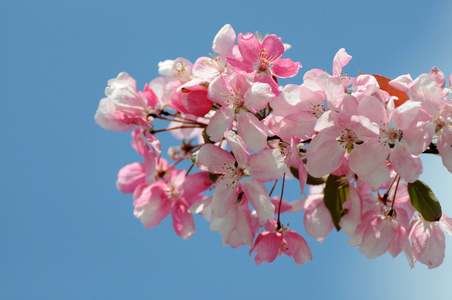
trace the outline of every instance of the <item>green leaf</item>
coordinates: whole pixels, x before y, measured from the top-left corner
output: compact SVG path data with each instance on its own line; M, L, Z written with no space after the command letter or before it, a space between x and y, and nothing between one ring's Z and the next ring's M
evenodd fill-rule
M327 176L322 177L320 178L314 177L309 174L308 173L307 181L306 183L310 185L321 185L326 183L327 177ZM291 166L290 169L291 174L296 178L299 179L299 173L297 168L293 166Z
M196 161L199 150L195 151L194 154L193 152L191 156L187 156L186 158L191 161L191 163L195 165L196 167Z
M430 187L423 182L419 180L412 183L408 183L408 190L411 202L413 206L422 216L426 221L432 222L437 221L441 218L442 212L440 204Z
M297 179L299 179L299 173L297 168L293 166L291 166L290 169L291 174Z
M202 136L205 144L210 144L208 143L214 144L215 142L210 140L210 138L206 131L206 130L205 128L202 132Z
M314 177L308 174L307 183L307 184L312 185L319 185L323 184L327 182L327 176L321 177L320 178Z
M212 183L216 183L217 180L220 176L220 174L217 174L209 173L209 178Z
M342 176L329 175L326 182L326 186L324 190L324 203L330 213L333 222L337 231L340 231L341 228L339 224L340 220L347 212L347 210L343 210L342 206L345 201L349 198L349 186L348 179Z
M200 85L206 88L209 88L210 83L208 82L202 82L204 83L200 83Z

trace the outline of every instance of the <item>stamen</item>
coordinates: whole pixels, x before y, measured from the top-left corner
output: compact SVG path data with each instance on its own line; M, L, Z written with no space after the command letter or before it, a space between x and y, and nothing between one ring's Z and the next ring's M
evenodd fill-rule
M345 129L341 132L343 133L335 139L346 149L350 149L352 148L354 144L361 144L363 143L351 129Z

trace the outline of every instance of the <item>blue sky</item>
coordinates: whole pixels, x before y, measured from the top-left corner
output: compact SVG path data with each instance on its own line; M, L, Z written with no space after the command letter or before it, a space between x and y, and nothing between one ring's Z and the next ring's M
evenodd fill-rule
M440 268L431 271L419 263L412 271L402 255L393 260L388 254L369 261L357 249L350 247L344 234L333 232L321 245L303 233L301 216L290 220L292 227L304 234L315 259L303 266L296 265L291 258L283 257L270 264L256 266L245 247L237 250L222 246L220 234L210 231L202 218L195 218L197 233L187 242L175 236L168 218L156 229L144 230L141 223L133 216L132 197L115 190L116 173L122 166L140 159L130 146L130 134L105 131L94 123L93 117L108 80L124 70L136 79L139 87L157 76L157 62L182 56L192 61L211 52L211 43L218 30L225 24L230 23L237 32L274 33L293 46L284 56L304 64L299 75L286 83L301 84L302 75L311 68L331 70L332 60L337 50L343 47L354 57L344 71L354 77L359 71L394 77L409 73L414 78L437 65L447 76L452 72L451 3L419 1L402 2L388 1L265 1L241 3L237 1L165 1L80 1L5 1L0 12L2 115L0 122L0 182L2 190L0 205L0 299L222 299L259 297L263 299L313 297L317 299L379 299L390 296L405 299L418 299L432 297L445 300L452 291L449 277L452 272L452 237L446 236L447 251L445 261ZM425 157L424 163L425 172L422 179L430 185L439 199L446 214L452 215L451 192L452 176L442 166L438 157ZM299 198L298 192L294 189L284 194L290 201Z

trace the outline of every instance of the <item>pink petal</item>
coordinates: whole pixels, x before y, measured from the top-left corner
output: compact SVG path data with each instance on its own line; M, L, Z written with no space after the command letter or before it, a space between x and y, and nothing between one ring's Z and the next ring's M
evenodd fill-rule
M305 164L301 162L298 167L298 174L300 186L300 193L304 195L304 191L308 176L308 173Z
M413 248L413 252L417 260L422 263L427 265L429 269L435 268L441 265L444 260L445 254L445 235L436 222L429 222L425 221L418 223L417 227L411 235L411 237Z
M390 159L391 163L395 170L400 176L404 180L408 182L413 182L417 180L423 171L423 167L421 159L417 156L412 155L408 153L406 148L403 143L396 142L395 146L392 150L390 154Z
M282 199L280 213L289 212L294 212L293 210L294 208L292 207L293 201L290 205L286 200ZM277 214L279 209L280 202L280 198L277 196L275 196L271 198L271 201L275 208L274 214Z
M154 152L156 159L157 162L159 162L161 155L161 146L160 141L156 136L152 134L147 131L144 131L147 143L151 146Z
M436 82L433 77L428 74L422 74L416 79L415 79L410 88L411 97L413 101L418 101L422 102L422 106L429 114L434 115L441 107L444 103L443 98L443 93L442 89Z
M444 214L442 214L442 216L439 222L439 224L444 231L450 235L452 235L452 218Z
M432 138L435 134L435 125L430 122L423 122L418 119L417 123L412 125L412 126L403 130L403 137L401 141L406 147L408 153L415 155L419 155L426 150L432 141Z
M372 259L384 254L389 248L391 242L396 234L396 231L392 225L390 219L385 219L378 217L369 224L364 232L360 248L360 252L365 255L367 259Z
M445 132L439 136L438 142L437 144L439 153L442 159L443 164L447 169L450 172L452 172L452 132ZM448 130L446 129L442 129L442 131Z
M212 58L206 57L201 57L199 58L198 58L193 66L192 71L193 75L197 77L212 78L218 75L220 75L219 74L218 70L213 67L212 66Z
M212 214L218 217L223 217L227 214L231 207L238 198L239 192L239 183L235 177L231 178L230 176L224 176L217 180L215 188L212 199L211 210L212 208Z
M294 62L289 58L285 59L280 59L274 62L271 70L272 74L276 76L276 77L285 78L292 77L296 75L301 67L302 67L301 63L297 62Z
M228 66L232 68L235 71L239 73L244 75L249 76L256 74L256 71L254 67L253 61L244 60L239 58L233 57L227 57L226 59Z
M181 184L180 194L182 198L186 199L190 205L197 201L192 201L190 200L195 199L201 200L199 198L201 193L209 188L213 184L209 177L209 173L205 172L199 172L190 175L184 178L183 182Z
M356 97L360 102L362 101L364 97L370 97L379 90L379 85L375 77L371 75L364 74L360 74L356 79L355 84L354 82L355 87L355 91L351 94Z
M344 97L344 88L341 79L337 77L333 77L326 73L320 73L316 79L316 83L321 87L325 94L328 108L338 108L341 103Z
M271 86L272 92L275 96L279 96L280 95L279 86L277 83L270 74L265 74L267 73L263 72L259 74L256 74L254 77L254 82L268 83L267 84Z
M275 180L283 176L286 171L287 171L287 167L281 154L279 150L273 149L274 150L268 149L252 155L250 157L250 163L247 169L250 175L258 180L262 182L271 181Z
M149 145L145 145L145 147L143 153L144 162L145 168L145 176L146 174L145 180L147 184L151 184L155 182L157 173L156 166L157 165L156 161L156 157L154 153L155 152L150 151Z
M213 51L219 54L223 57L228 57L232 56L232 50L234 46L236 37L236 33L235 32L230 24L225 24L220 30L215 37L213 41L213 45L212 47Z
M105 129L115 131L127 131L133 129L137 124L132 124L124 123L121 119L117 117L116 110L116 105L108 98L103 98L100 102L97 110L95 116L95 120L98 125Z
M231 88L232 93L233 91L234 96L239 96L239 94L241 98L243 98L247 91L251 88L252 84L249 80L247 76L241 74L236 72L230 71L227 75L227 81L229 85L230 86L234 88Z
M242 138L234 132L232 131L228 131L224 133L224 136L227 141L230 148L239 166L239 167L246 166L249 164L250 156L247 150L245 143Z
M346 150L337 142L333 136L326 134L319 133L312 141L309 145L307 149L307 168L309 174L315 177L321 177L329 174L334 171L341 166Z
M144 170L144 163L134 162L136 163L129 164L120 169L118 174L118 178L116 183L116 187L123 193L133 193L135 189L139 184L144 183L144 179L145 175Z
M389 171L386 164L386 159L389 155L390 149L388 146L384 146L378 142L369 141L361 145L355 145L355 147L351 153L350 158L350 167L354 173L355 173L373 189L378 189L383 184L389 180Z
M237 211L237 207L233 206L227 213L225 216L221 217L215 216L217 215L212 215L212 218L209 226L211 231L218 231L223 237L223 246L227 245L229 240L230 236L234 230L236 223Z
M172 212L173 227L177 235L183 239L188 240L195 232L195 228L193 218L191 214L187 212L187 208L185 204L181 203L178 200L174 205Z
M395 128L399 128L403 130L409 127L413 122L417 122L421 107L421 102L417 102L407 101L400 106L396 108L392 116L393 122Z
M198 91L193 91L189 92L186 98L186 106L188 113L197 116L202 117L204 116L211 110L212 106L212 102L211 100L207 98L207 90L203 91L204 90L200 90Z
M254 244L254 246L250 251L250 256L253 252L257 252L255 259L256 264L259 265L263 262L270 263L275 260L279 253L280 246L283 238L281 233L277 233L271 232L266 231L258 235Z
M304 214L304 224L306 233L313 237L318 241L323 241L326 236L331 232L334 227L329 210L325 206L322 198L317 198L316 200L310 203L306 210Z
M227 151L219 147L212 144L203 145L197 155L196 165L199 169L213 173L221 173L219 174L230 172L227 168L234 166L235 160L233 156Z
M237 210L237 214L236 231L238 235L240 235L242 241L246 244L251 247L253 246L253 242L255 234L252 227L251 221L251 217L248 212L244 210L239 207Z
M444 89L445 85L445 77L444 73L435 66L436 67L433 67L429 73L429 74L442 89Z
M267 136L266 131L263 125L257 118L254 114L241 110L237 117L237 128L239 136L243 137L243 139L247 147L251 152L255 152L263 150L267 145Z
M270 34L263 40L261 48L267 53L267 55L266 59L270 61L275 61L279 59L281 57L284 52L284 47L282 42L280 38L273 34Z
M159 99L154 91L150 88L148 84L146 82L143 92L139 92L141 95L147 99L147 106L149 107L156 108L159 102Z
M265 83L256 82L248 89L243 97L246 107L252 112L256 112L267 107L268 103L274 98L274 94L272 92L271 86Z
M240 33L237 39L238 46L241 54L242 56L245 60L253 63L258 60L259 54L260 54L261 46L258 40L252 33L248 33L244 35Z
M372 209L367 211L363 214L361 218L361 222L357 225L348 242L352 247L355 247L360 246L361 242L362 244L363 235L368 226L370 222L379 217L379 215L380 211Z
M222 76L217 76L214 80L213 79L209 85L208 92L208 98L213 101L222 104L229 105L229 98L226 96L232 95L234 94L230 87L228 85L224 77Z
M350 185L349 197L343 205L343 208L348 210L347 214L341 218L339 224L344 233L345 234L351 236L354 234L356 228L361 221L362 209L363 204L359 193L357 189L354 185Z
M375 167L383 162L384 163L389 154L390 150L388 146L383 145L377 141L370 141L364 143L360 145L356 145L351 153L350 158L350 166L353 171L354 172L359 175L366 172L368 170L374 169Z
M286 249L284 249L284 253L289 256L292 256L297 264L303 265L307 262L312 260L312 254L309 247L304 238L294 231L284 231L283 235L285 242Z
M167 197L166 192L167 186L163 183L156 183L155 185L149 186L142 190L140 195L134 201L134 216L140 219L144 226L144 228L150 228L155 227L170 213L171 209L171 201Z
M357 114L367 117L370 121L379 124L385 123L389 124L389 119L387 115L386 110L384 106L379 99L373 96L364 96L360 101L357 110Z
M346 65L347 65L350 60L351 60L352 56L348 55L344 48L341 48L336 54L333 61L333 76L337 76L340 77L342 73L342 68Z
M414 268L415 261L415 257L413 253L411 245L409 241L409 236L406 231L404 227L398 225L397 229L398 235L398 239L397 243L401 245L400 246L406 257L412 269L413 268Z
M351 129L356 133L358 137L363 138L367 137L368 138L373 138L378 136L380 131L379 126L375 122L371 122L367 117L363 116L357 116L355 115L350 118L350 129Z
M405 75L402 75L393 80L389 82L390 85L395 88L405 92L408 93L409 91L409 87L412 83L413 80L409 74Z
M260 221L263 222L274 218L274 212L275 208L270 199L266 188L264 184L252 178L253 179L244 180L244 183L242 185L242 189L250 203L256 211Z
M224 105L221 109L215 112L208 125L206 131L212 141L218 142L222 140L224 136L224 132L232 129L235 115L235 107L231 107Z

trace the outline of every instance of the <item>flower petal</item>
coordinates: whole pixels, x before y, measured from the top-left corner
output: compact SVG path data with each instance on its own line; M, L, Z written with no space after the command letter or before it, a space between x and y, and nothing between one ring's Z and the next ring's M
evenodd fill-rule
M197 155L196 165L199 169L213 173L218 173L222 174L230 172L229 167L234 167L235 160L233 156L227 151L219 147L212 144L207 144L202 146Z
M274 212L275 208L270 199L266 188L264 184L260 182L255 179L251 179L243 181L245 182L242 185L242 189L250 203L254 207L261 222L264 222L271 219L274 219Z
M237 118L237 129L239 134L243 139L247 147L251 152L255 152L263 150L267 145L267 135L263 124L259 121L255 115L248 112L240 111L236 118Z

